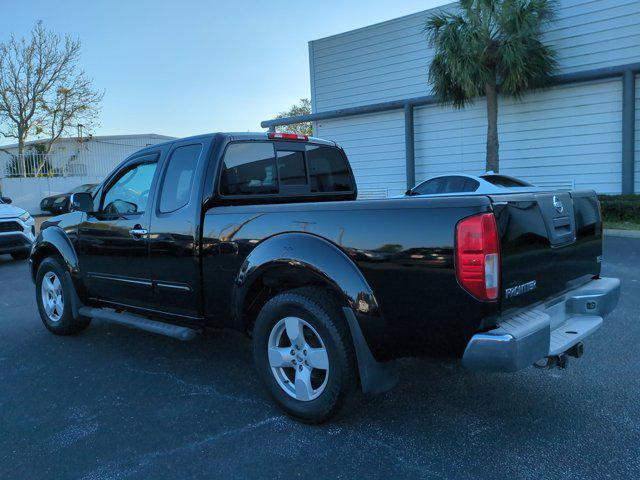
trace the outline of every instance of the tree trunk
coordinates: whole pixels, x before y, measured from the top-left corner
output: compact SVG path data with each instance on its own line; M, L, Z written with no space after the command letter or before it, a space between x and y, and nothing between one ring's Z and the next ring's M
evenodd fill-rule
M18 163L20 170L19 175L26 177L27 175L26 164L24 154L24 147L26 140L26 131L20 126L18 126Z
M492 171L499 174L499 149L497 117L498 117L498 96L495 80L486 84L485 88L487 107L487 117L488 123L487 134L486 157L486 171Z

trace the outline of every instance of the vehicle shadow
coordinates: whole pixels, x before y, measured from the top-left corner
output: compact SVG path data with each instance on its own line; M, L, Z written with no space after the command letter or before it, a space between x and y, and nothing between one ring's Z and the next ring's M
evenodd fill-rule
M563 375L553 371L542 371L531 368L515 374L482 374L467 372L457 360L407 358L397 361L400 381L394 389L377 397L365 398L329 424L359 430L364 425L383 424L389 419L427 431L431 428L458 428L462 425L469 427L468 434L496 428L500 425L512 423L520 430L536 423L539 418L551 416L569 429L576 415L588 414L589 404L580 402L579 397L568 403L562 384ZM95 322L84 334L73 338L73 343L89 341L92 346L92 357L99 362L102 354L111 367L120 364L131 373L154 375L157 381L163 377L175 379L168 387L195 392L216 392L218 402L241 401L251 403L265 415L280 414L279 410L273 405L254 372L250 340L234 331L206 332L190 342L183 342L100 322ZM164 388L159 384L154 390ZM305 428L330 428L326 426Z

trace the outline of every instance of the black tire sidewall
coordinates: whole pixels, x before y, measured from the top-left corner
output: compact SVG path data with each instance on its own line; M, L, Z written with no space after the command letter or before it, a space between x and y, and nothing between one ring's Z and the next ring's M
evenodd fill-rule
M253 332L254 359L259 376L276 402L288 413L298 419L310 423L322 422L338 409L344 396L349 391L348 370L348 354L342 346L343 342L332 322L331 313L312 300L294 292L286 292L275 297L264 306L257 319ZM309 401L297 400L286 393L277 382L271 370L268 358L268 340L273 327L280 320L289 316L295 316L301 318L310 324L320 336L329 356L329 377L324 390L317 399Z
M47 329L55 333L68 333L76 327L76 322L74 321L71 302L71 288L73 288L66 273L57 259L51 257L44 260L39 266L36 277L36 298L39 311L42 320ZM60 320L56 322L51 322L43 306L41 290L43 277L50 271L56 274L62 285L62 294L64 306L63 313Z

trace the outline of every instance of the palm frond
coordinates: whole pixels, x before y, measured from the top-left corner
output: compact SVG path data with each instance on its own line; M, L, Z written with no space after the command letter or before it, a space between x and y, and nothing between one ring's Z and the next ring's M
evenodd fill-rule
M539 88L547 84L557 69L556 55L552 47L543 43L542 34L544 27L553 20L557 4L557 0L461 0L458 9L453 12L438 12L427 19L424 30L430 44L435 50L435 56L429 70L429 81L436 96L441 103L451 102L457 107L462 107L475 97L483 95L487 82L495 82L504 94L520 97L529 89Z

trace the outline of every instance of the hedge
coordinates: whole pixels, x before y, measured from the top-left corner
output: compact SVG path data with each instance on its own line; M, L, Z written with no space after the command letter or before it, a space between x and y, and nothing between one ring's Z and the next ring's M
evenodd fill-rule
M603 195L599 196L601 202L603 218L605 221L616 222L631 222L640 223L640 195Z

